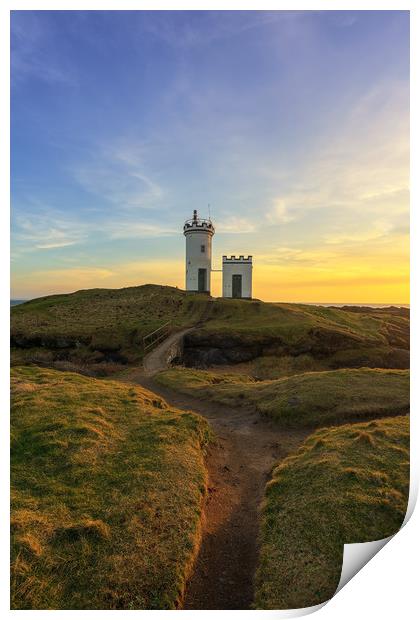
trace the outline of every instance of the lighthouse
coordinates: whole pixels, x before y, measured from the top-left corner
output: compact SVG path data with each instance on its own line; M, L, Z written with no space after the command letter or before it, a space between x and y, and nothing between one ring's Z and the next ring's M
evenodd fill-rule
M197 210L194 210L192 219L187 220L184 225L183 231L186 239L186 292L197 292L210 294L211 286L212 244L212 240L215 230L213 225L210 219L200 219L197 214Z

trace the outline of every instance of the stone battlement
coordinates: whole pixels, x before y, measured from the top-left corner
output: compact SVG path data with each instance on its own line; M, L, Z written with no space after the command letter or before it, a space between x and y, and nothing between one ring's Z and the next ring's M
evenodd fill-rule
M209 232L214 235L214 226L210 220L205 220L194 219L190 220L187 220L184 225L184 235L186 232L201 231Z
M229 263L233 262L238 263L238 262L243 263L252 263L252 255L245 257L242 254L238 257L232 255L229 257L225 255L223 255L222 259L223 263Z

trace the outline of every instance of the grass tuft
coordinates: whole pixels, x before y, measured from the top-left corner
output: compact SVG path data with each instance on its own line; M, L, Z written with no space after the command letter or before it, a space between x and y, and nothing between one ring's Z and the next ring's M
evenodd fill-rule
M67 526L64 526L55 530L55 538L62 543L68 542L70 543L84 539L95 541L110 539L110 530L109 526L100 520L87 519L79 523Z
M375 441L371 433L364 431L359 431L356 436L356 437L355 441L367 445L371 446L375 446Z

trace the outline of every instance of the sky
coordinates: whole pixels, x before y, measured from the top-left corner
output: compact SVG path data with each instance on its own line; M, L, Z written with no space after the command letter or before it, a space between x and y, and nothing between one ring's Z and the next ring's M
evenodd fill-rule
M253 296L268 301L340 303L409 303L409 12L398 11L13 11L11 23L11 144L12 298L24 299L88 288L117 288L153 282L184 288L185 241L181 226L195 208L203 218L211 215L216 231L213 241L213 267L220 270L222 254L253 254L254 266ZM221 273L212 274L212 295L221 296Z

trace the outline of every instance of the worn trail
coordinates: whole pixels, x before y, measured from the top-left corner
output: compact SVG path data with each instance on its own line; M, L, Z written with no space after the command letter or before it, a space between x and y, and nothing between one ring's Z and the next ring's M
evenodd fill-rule
M173 338L168 344L165 340L151 355L146 357L143 369L135 369L126 379L139 384L161 396L171 405L181 409L197 412L209 420L217 439L210 447L206 461L209 476L208 489L203 518L201 547L186 591L184 609L248 609L252 606L254 591L254 579L258 548L258 528L259 506L262 499L265 485L274 464L282 459L303 440L305 432L284 432L254 412L244 408L232 409L185 395L181 395L159 385L153 379L153 374L167 365L167 347L173 345Z

